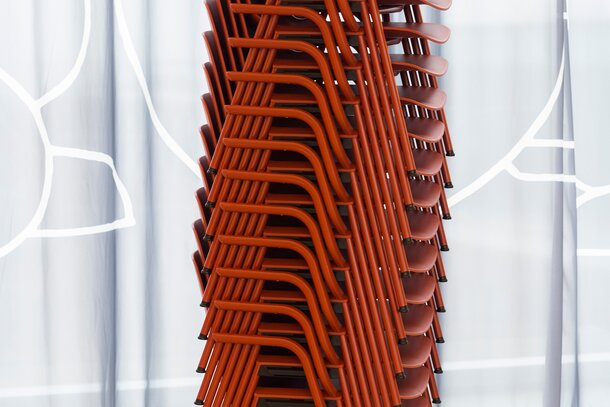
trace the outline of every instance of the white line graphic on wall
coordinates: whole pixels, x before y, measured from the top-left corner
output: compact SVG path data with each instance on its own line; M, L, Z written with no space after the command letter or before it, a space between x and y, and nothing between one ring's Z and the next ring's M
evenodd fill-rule
M19 247L26 239L34 237L57 237L87 235L105 232L134 225L135 221L131 200L128 193L115 168L113 159L104 153L72 148L55 146L51 142L41 113L41 109L69 89L79 75L87 53L91 32L91 0L84 0L84 12L83 35L80 48L74 65L65 77L53 88L38 99L34 99L20 83L0 67L0 81L7 85L24 104L32 115L44 148L44 165L45 169L41 197L39 203L33 216L23 230L16 235L7 243L0 247L0 258L5 256ZM67 157L99 162L105 164L111 169L116 186L124 208L124 217L110 223L91 226L65 229L39 229L49 202L53 182L54 162L55 157Z

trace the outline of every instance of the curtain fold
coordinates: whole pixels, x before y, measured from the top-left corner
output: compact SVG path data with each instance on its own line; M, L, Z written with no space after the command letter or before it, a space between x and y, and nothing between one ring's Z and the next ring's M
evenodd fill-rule
M544 392L544 406L580 406L579 393L578 326L577 275L577 207L575 182L559 182L554 185L553 198L555 205L554 215L553 266L549 287L551 299L548 329L548 342L546 356L546 372ZM562 68L563 82L560 96L557 102L555 118L557 138L564 143L574 143L569 42L568 13L566 0L559 0L558 5L558 17L559 45L561 56L560 67ZM565 177L576 176L574 149L562 148L554 152L554 174L561 174Z

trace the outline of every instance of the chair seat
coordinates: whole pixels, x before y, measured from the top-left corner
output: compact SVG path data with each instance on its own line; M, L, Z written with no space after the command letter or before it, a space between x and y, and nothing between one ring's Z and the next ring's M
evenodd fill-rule
M413 104L431 110L439 110L444 108L447 96L443 91L438 88L428 87L400 86L397 86L399 97L403 103Z
M411 399L401 400L401 407L431 407L432 405L430 400L427 395L423 395L423 396L417 398Z
M399 345L399 349L403 368L414 368L422 366L425 362L429 360L432 348L432 340L427 336L421 335L408 338L408 343L403 345Z
M407 260L409 263L409 271L413 273L424 273L432 269L436 261L437 249L429 243L419 242L415 242L407 244Z
M432 323L435 311L429 305L417 304L409 307L408 312L401 314L404 328L408 336L417 336L422 335L428 331Z
M440 222L438 215L432 213L420 211L407 212L408 221L411 232L411 238L418 240L430 240L436 235Z
M418 174L426 176L433 176L437 174L440 170L442 166L443 162L443 158L442 154L432 150L424 149L413 149L412 151L415 164Z
M406 245L407 260L409 265L409 272L420 272L425 273L432 269L437 259L437 249L430 244L422 242L413 242Z
M410 369L406 370L406 379L398 382L399 393L401 399L414 399L419 397L426 392L430 377L430 371L428 367L423 366L418 368Z
M416 180L410 179L409 183L413 198L414 205L419 207L428 208L436 206L440 198L441 190L440 185L434 182L425 180L417 179Z
M420 273L416 274L413 274L409 277L403 278L403 285L406 299L409 304L422 304L430 300L434 293L436 285L435 277L428 274Z
M390 54L390 58L392 63L393 69L398 70L414 70L423 72L437 77L445 74L448 69L448 64L447 60L439 56L431 55L419 55L397 54Z
M450 36L450 32L449 28L441 24L429 23L418 23L396 22L385 22L383 26L386 37L391 38L405 38L420 37L436 43L443 43L447 42Z
M422 141L430 143L435 143L441 140L445 131L444 123L441 121L429 118L411 117L407 117L406 120L407 128L409 136Z

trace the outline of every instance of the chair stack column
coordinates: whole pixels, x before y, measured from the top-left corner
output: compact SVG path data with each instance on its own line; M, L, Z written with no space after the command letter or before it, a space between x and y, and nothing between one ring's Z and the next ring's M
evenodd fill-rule
M440 283L447 281L441 252L449 250L442 221L451 218L444 189L452 187L446 156L454 155L444 109L446 94L438 87L438 78L447 72L447 60L430 54L429 42L443 43L449 39L449 28L422 21L421 7L448 10L451 0L272 0L244 3L234 0L205 0L212 30L203 35L210 59L203 67L210 92L201 97L208 123L199 129L205 153L199 161L204 185L195 193L201 216L193 224L197 245L193 258L205 311L198 339L205 340L196 372L204 373L195 404L207 406L428 406L441 401L435 375L443 373L437 344L445 342L438 314L445 311ZM406 22L395 22L400 14Z

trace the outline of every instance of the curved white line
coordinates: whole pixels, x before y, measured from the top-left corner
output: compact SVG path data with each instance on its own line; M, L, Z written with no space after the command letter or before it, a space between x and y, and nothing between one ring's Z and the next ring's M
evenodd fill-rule
M563 48L559 72L553 89L545 105L534 121L521 138L506 155L473 182L453 195L448 199L449 207L454 206L479 190L493 179L504 170L506 170L508 165L517 157L533 138L542 127L550 115L561 92L564 77L565 57L565 47Z
M63 237L84 235L97 234L132 226L136 224L132 202L128 192L117 172L112 158L106 154L98 152L74 148L51 146L51 152L56 157L67 157L99 162L105 164L111 169L114 182L120 197L123 205L124 215L122 218L109 223L83 227L60 229L40 229L36 230L31 233L31 237Z
M162 140L173 154L185 165L201 180L201 175L197 164L191 158L172 137L162 124L154 107L144 74L130 36L123 10L121 0L115 0L114 7L118 25L118 29L125 52L136 76L144 97L152 121L154 126Z
M83 35L80 48L75 62L72 68L64 79L37 100L38 107L41 108L65 92L73 83L78 76L81 70L87 53L91 30L91 0L84 0L84 18Z

